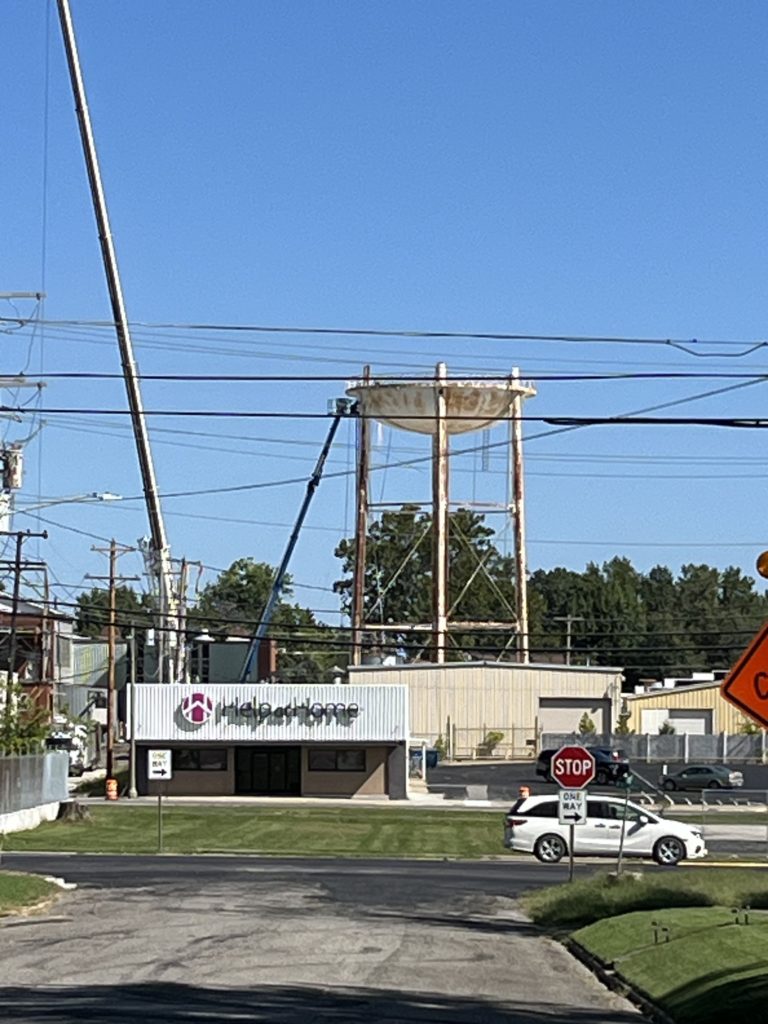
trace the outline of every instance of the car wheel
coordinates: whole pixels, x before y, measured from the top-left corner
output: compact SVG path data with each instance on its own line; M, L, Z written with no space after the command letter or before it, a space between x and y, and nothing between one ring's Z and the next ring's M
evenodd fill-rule
M658 865L673 866L679 863L685 856L686 851L684 845L680 839L672 836L667 836L658 840L654 846L652 856Z
M707 788L712 789L720 789L721 787L720 783L716 780L711 780L708 784Z
M666 779L663 784L663 789L667 791L673 791L677 788L674 779Z
M557 863L567 854L567 849L565 841L559 836L555 834L547 834L540 837L536 842L534 848L534 854L538 860L544 863Z

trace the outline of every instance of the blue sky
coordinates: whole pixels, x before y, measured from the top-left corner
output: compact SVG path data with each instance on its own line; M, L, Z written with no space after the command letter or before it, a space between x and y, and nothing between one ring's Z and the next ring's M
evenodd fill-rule
M761 3L298 3L71 0L129 314L138 323L302 325L750 341L765 339L767 8ZM642 569L691 561L751 568L768 541L765 525L764 433L697 427L597 427L531 440L526 448L530 568L583 565L622 553ZM442 358L458 373L504 372L516 365L533 381L547 374L635 371L768 373L768 351L712 345L701 358L661 346L350 338L135 328L137 358L142 372L339 374L339 382L219 384L146 383L146 408L319 413L366 361L381 373L426 369ZM45 319L104 320L109 309L55 7L46 0L5 0L1 10L4 158L0 163L0 291L45 289ZM324 420L153 418L150 423L162 492L270 482L309 474L326 430ZM29 447L22 505L95 491L134 496L142 489L125 417L41 415L47 425ZM301 484L239 494L170 498L164 503L173 552L221 568L240 555L277 562L304 491ZM684 398L737 380L541 382L526 411L535 416L610 415ZM118 371L115 339L106 331L48 325L3 336L3 372ZM349 476L323 483L295 557L293 575L302 584L329 588L339 571L332 548L352 524ZM55 522L129 543L147 531L141 501L61 506L42 513ZM88 537L53 527L41 548L71 598L86 572L104 572ZM503 502L505 457L502 449L486 464L479 454L455 459L454 498ZM73 409L125 407L121 382L48 381L42 404ZM761 384L669 409L669 415L764 416L766 385ZM375 498L394 501L428 496L428 471L376 471ZM420 439L387 430L377 435L378 464L426 451ZM345 429L328 469L351 469L351 432ZM320 610L337 606L323 590L296 589L297 599ZM5 438L23 437L28 426L6 422Z

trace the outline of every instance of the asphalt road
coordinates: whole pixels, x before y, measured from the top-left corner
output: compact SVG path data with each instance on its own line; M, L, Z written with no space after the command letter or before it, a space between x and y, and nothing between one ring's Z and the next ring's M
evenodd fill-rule
M0 925L3 954L0 976L0 1020L29 1024L83 1022L255 1022L291 1024L364 1021L373 1024L633 1024L640 1019L629 1005L606 990L560 946L530 928L512 898L527 888L563 879L565 867L546 868L533 862L445 862L276 860L247 857L113 857L12 854L3 857L3 867L55 873L80 884L45 915L6 919Z
M464 762L448 765L440 765L428 771L428 787L431 791L445 793L446 798L466 796L466 787L487 787L485 798L494 801L512 801L517 798L519 786L528 785L535 794L555 793L559 787L554 783L548 783L535 773L535 761L525 762L476 763ZM737 766L744 776L744 790L762 791L762 800L768 793L768 765L749 764ZM632 769L638 778L643 778L654 784L658 781L662 766L656 763L633 762ZM701 796L697 792L669 794L676 800L686 797L694 801ZM600 787L592 785L589 790L616 794L616 787ZM671 772L685 766L681 763L668 762L667 768ZM722 791L712 795L726 799L728 794ZM738 798L740 790L733 790L733 794Z

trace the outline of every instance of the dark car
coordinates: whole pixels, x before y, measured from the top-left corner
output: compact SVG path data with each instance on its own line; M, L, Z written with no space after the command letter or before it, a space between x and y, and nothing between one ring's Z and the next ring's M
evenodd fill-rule
M659 780L659 785L668 791L681 790L693 790L729 788L737 788L743 786L744 781L742 772L731 769L724 765L689 765L680 770L662 775Z
M620 779L628 774L630 770L629 761L622 750L614 750L608 747L592 746L584 747L594 756L596 765L595 782L599 785L614 784ZM551 760L558 750L554 749L544 749L538 756L536 764L536 774L542 776L548 781L553 781L551 773Z

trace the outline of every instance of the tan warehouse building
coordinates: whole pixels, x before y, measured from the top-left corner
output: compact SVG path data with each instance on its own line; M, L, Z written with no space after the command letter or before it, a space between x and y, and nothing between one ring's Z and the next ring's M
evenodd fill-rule
M575 733L584 714L593 722L597 733L610 732L616 723L621 703L622 671L617 668L524 664L505 662L468 662L439 664L375 665L351 667L349 673L350 685L400 684L408 688L411 736L433 743L441 737L451 757L481 756L488 751L487 739L492 734L502 734L493 749L493 754L516 758L534 756L542 733Z
M738 709L722 698L720 691L721 681L708 681L680 686L659 688L630 696L626 700L630 712L629 729L640 735L655 734L668 723L678 734L699 735L736 734L742 731L748 720Z

